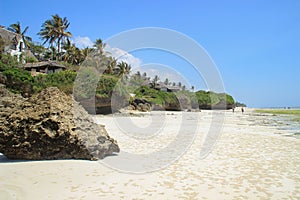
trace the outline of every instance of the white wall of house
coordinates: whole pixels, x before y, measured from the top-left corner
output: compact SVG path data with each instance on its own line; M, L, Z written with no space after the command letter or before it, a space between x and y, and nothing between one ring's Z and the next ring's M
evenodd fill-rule
M17 44L15 49L10 49L10 52L11 56L16 56L18 60L18 62L20 62L21 56L21 54L25 52L25 47L26 49L25 43L22 37L18 42L18 44Z
M6 44L5 43L4 51L12 56L16 56L19 62L20 62L21 58L21 54L25 52L26 48L26 46L22 36L8 30L3 27L0 26L0 37L4 40Z

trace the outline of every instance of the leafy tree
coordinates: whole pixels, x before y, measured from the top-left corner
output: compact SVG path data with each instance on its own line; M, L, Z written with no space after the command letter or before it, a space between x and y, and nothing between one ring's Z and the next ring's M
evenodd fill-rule
M30 48L30 50L36 58L40 61L44 60L45 59L44 57L46 52L46 48L43 45L37 44L33 42L29 42Z
M28 26L22 31L21 27L20 22L16 22L18 23L12 24L8 27L8 31L9 30L22 36L22 38L24 41L26 46L30 48L30 42L32 42L32 38L28 36L25 35L29 28Z
M52 47L55 42L57 46L57 54L60 54L62 42L63 44L68 38L72 37L72 36L71 32L67 31L68 28L70 24L66 17L62 18L57 14L56 15L52 15L52 19L47 20L43 23L42 28L38 34L39 34L44 42L43 44L49 42Z
M102 97L107 98L111 97L112 94L115 89L115 87L118 81L118 78L114 76L110 75L102 75L99 80L96 91L96 96L98 97Z
M75 81L74 90L74 95L77 100L84 99L89 99L95 97L95 89L98 83L99 79L99 75L96 69L92 67L84 67L86 68L81 68L79 72Z

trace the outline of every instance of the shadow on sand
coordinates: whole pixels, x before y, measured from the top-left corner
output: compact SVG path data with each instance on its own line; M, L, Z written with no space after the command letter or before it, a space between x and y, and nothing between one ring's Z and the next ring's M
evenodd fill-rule
M91 161L93 160L79 159L59 159L53 160L55 159L49 160L27 160L13 159L9 159L4 155L1 153L0 154L0 164L3 163L19 163L32 162L49 161L67 160L80 160L85 161L96 162L100 160L95 160ZM117 153L114 153L106 155L106 157L114 157L119 155Z

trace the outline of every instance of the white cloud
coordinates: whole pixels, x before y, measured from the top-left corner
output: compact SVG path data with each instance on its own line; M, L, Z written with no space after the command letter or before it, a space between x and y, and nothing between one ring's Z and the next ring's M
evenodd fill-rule
M112 47L111 48L108 44L105 48L105 51L110 53L111 56L116 58L119 61L123 61L131 65L132 69L133 70L140 67L142 63L142 61L138 58L135 57L129 53L121 49Z
M89 37L85 37L77 36L76 38L75 36L74 42L77 47L81 49L84 48L88 47L92 47L94 44Z

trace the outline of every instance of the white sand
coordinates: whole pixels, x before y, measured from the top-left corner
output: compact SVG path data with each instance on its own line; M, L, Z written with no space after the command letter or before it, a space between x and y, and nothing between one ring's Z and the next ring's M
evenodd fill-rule
M212 111L203 111L199 113L188 113L188 119L192 127L196 122L200 125L197 130L195 139L186 153L176 161L162 169L152 172L136 174L117 171L98 162L73 160L55 161L21 162L0 162L0 199L147 199L300 199L300 140L293 137L283 136L288 134L288 130L278 130L277 123L268 116L253 113L249 110L243 115L239 112L234 113L227 111L225 115L225 120L221 136L210 154L204 159L199 159L202 143L210 126ZM164 149L176 136L181 125L182 113L170 113L166 115L154 111L153 115L160 116L157 121L148 115L141 117L131 117L132 123L141 130L152 124L164 124L155 132L155 126L148 127L147 131L143 132L138 139L138 130L131 135L125 132L132 129L116 125L116 121L123 117L99 116L98 121L104 123L111 136L118 140L121 150L133 154L142 154L146 155ZM119 156L113 156L103 160L116 160ZM159 166L159 162L150 167ZM189 126L183 130L190 131ZM221 111L213 111L217 113Z

